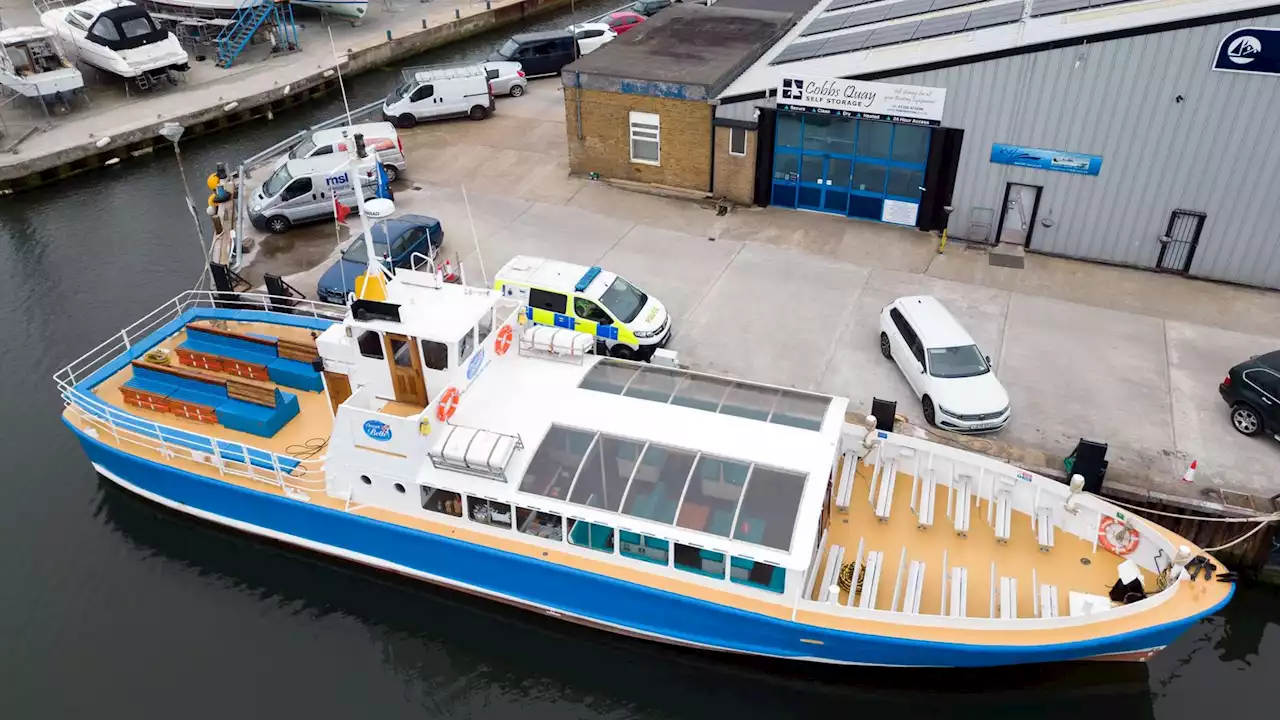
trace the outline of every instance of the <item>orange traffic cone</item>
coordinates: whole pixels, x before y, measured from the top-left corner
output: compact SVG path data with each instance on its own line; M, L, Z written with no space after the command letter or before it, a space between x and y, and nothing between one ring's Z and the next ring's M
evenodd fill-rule
M1194 479L1197 468L1197 461L1193 459L1188 469L1181 478L1182 482L1189 483L1194 482Z

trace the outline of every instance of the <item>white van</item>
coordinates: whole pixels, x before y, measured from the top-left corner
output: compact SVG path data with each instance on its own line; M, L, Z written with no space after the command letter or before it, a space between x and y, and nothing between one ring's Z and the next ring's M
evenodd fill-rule
M495 104L493 94L485 69L481 64L460 67L444 68L419 72L409 81L397 87L388 97L383 106L383 119L394 122L400 128L412 128L418 121L464 116L476 120L484 119L494 112Z
M357 202L352 178L354 171L348 167L338 170L349 158L343 154L330 154L312 158L287 160L251 196L249 216L254 227L277 234L285 232L294 225L334 217L334 198L345 205L354 208ZM373 170L364 170L364 197L372 199L377 187L377 179Z
M371 152L375 152L385 168L390 182L394 182L407 168L407 160L395 127L389 122L384 121L318 130L302 140L275 162L273 170L278 168L290 160L312 158L337 153L345 156L356 134L363 134L366 148Z
M499 270L495 279L494 289L526 306L526 318L533 323L572 329L596 335L598 352L625 359L649 360L657 349L665 346L671 335L670 315L661 303L619 276L595 266L588 267L565 262L527 256L516 256Z

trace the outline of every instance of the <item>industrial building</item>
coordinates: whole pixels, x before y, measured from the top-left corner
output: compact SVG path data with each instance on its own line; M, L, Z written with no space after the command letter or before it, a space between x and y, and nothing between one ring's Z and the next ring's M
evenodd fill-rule
M1280 114L1280 5L1253 0L823 0L716 98L716 124L741 129L755 148L754 202L938 230L975 242L1010 243L1041 253L1147 268L1237 283L1280 289L1279 203L1274 200L1280 167L1276 122Z

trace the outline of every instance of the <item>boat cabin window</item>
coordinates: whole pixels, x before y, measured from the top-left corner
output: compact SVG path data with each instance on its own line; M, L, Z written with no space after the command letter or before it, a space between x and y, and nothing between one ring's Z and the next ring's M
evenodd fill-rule
M512 517L511 506L508 504L467 495L468 516L474 522L506 529L512 529Z
M674 567L678 569L723 580L725 576L725 554L693 546L674 543Z
M557 426L553 426L548 432L531 461L518 490L557 499L567 499L574 477L593 441L593 433Z
M475 345L474 334L474 330L470 330L461 337L458 343L459 360L459 364L465 361L471 354Z
M612 527L601 524L591 523L584 520L570 519L569 534L569 542L574 545L612 554L614 550L614 531Z
M753 469L737 514L737 521L733 531L733 539L786 551L790 547L795 521L795 511L799 506L804 489L804 477L797 474L757 466Z
M569 500L575 504L599 508L616 512L621 504L630 477L643 446L641 442L600 435L589 451L578 472L572 488Z
M94 25L92 30L93 34L106 40L113 41L119 40L120 38L115 26L109 18L103 17L98 20Z
M494 322L493 317L493 311L491 308L481 319L477 328L477 340L479 344L483 344L492 331Z
M459 493L423 485L420 490L422 507L427 510L456 517L462 517L462 505Z
M670 524L675 520L682 493L696 458L694 453L650 443L645 449L630 485L622 511L626 515Z
M375 331L366 330L359 334L357 341L360 353L363 357L374 359L384 359L380 334Z
M561 516L553 513L544 512L516 506L516 521L517 529L523 533L559 542L563 540L563 521Z
M421 343L423 363L425 367L432 370L443 371L448 369L448 347L446 344L424 339L420 341Z
M700 456L688 483L677 523L680 527L729 538L733 527L735 511L750 472L750 466L740 462L719 459L705 454ZM795 506L790 510L795 513Z
M624 530L619 530L619 551L621 555L631 558L665 566L669 565L670 548L667 540L639 534Z
M80 17L81 13L77 11L74 11L67 14L65 18L67 24L77 29L87 32L88 29L86 20Z
M730 567L730 578L732 582L778 593L783 593L785 589L785 569L776 566L758 561L739 557L732 557Z

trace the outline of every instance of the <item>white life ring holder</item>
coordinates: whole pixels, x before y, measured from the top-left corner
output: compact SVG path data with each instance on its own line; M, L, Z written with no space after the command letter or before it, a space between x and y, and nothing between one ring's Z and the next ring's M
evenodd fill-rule
M1119 556L1126 556L1134 552L1139 544L1141 537L1137 530L1131 526L1110 516L1101 519L1098 531L1098 543L1107 550Z

